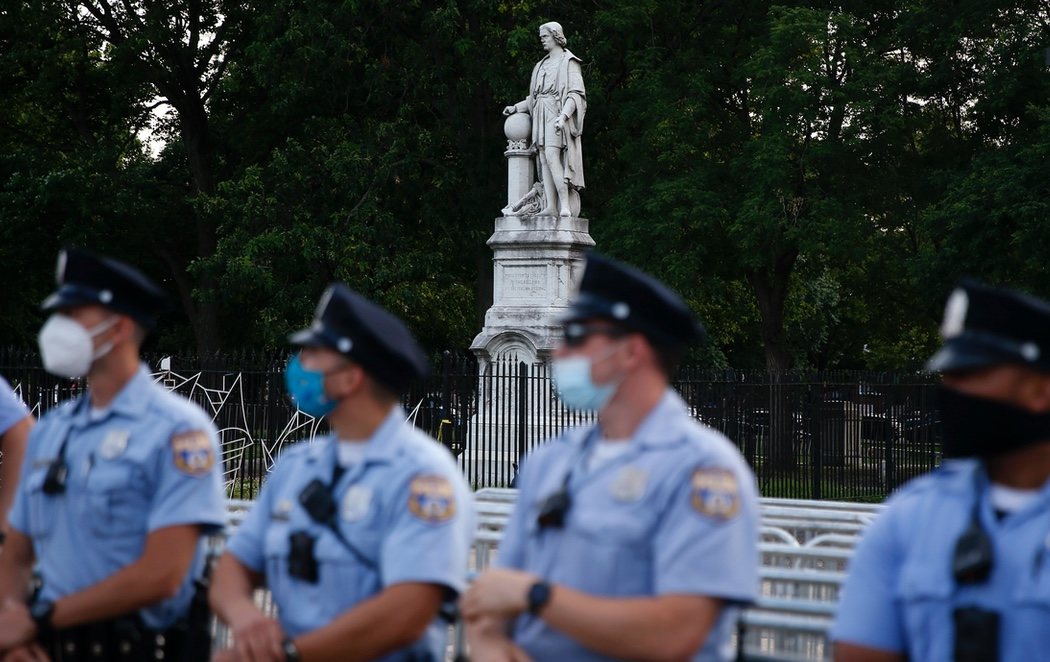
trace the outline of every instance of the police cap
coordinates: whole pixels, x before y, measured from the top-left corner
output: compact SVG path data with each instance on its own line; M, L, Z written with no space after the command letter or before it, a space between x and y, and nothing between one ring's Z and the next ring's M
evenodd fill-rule
M154 282L137 269L123 262L85 250L71 247L61 251L58 256L56 268L56 290L42 302L41 307L45 311L74 306L96 304L128 316L147 329L153 329L157 315L164 309L168 302L165 292Z
M705 329L681 298L656 279L630 266L592 252L587 257L579 292L562 322L566 324L594 318L607 319L620 326L644 334L653 346L672 349L681 348L705 338Z
M945 372L969 370L1004 363L1024 365L1045 372L1050 372L1050 303L1017 291L994 288L970 279L964 279L954 290L947 301L941 331L944 342L943 347L926 363L930 371Z
M413 380L425 377L429 371L427 359L407 328L400 319L341 283L333 283L324 292L317 307L310 327L293 334L288 338L292 344L300 346L319 346L331 349L358 363L378 382L396 393L400 393Z

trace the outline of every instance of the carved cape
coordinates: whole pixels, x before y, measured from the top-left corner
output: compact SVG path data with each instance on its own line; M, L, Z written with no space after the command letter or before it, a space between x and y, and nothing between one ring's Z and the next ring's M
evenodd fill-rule
M566 49L558 70L557 86L560 96L560 108L564 106L567 99L572 98L575 103L576 109L565 125L568 130L566 138L565 172L568 183L577 190L585 188L582 155L582 137L584 120L586 112L586 99L581 67L582 60ZM537 83L537 77L542 64L550 57L549 53L535 65L531 76L528 97L525 101L530 114L534 113L536 102L534 95Z

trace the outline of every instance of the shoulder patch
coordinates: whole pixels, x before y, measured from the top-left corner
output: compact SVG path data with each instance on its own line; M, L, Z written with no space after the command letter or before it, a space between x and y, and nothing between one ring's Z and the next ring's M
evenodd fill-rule
M740 507L740 498L738 481L734 473L726 468L698 468L692 473L690 496L692 506L699 514L718 520L729 520L736 516Z
M407 505L411 514L417 518L432 524L442 523L451 519L456 514L456 508L454 488L446 478L438 475L420 475L413 478L410 484L410 492Z
M175 465L178 470L191 476L204 476L211 470L214 464L214 456L208 435L200 429L174 435L171 440L171 446Z

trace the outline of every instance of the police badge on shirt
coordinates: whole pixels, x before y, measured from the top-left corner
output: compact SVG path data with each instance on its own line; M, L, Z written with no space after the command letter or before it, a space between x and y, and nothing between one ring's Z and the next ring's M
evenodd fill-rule
M174 462L177 469L183 473L193 476L202 476L207 475L214 465L214 456L210 440L205 432L200 430L194 430L172 436L171 443Z
M109 430L100 447L100 455L103 459L110 460L120 457L127 449L130 433L128 430L120 429Z
M728 469L713 467L700 467L695 470L691 477L691 503L694 509L702 515L718 520L727 520L733 518L738 513L740 506L739 486L736 475Z
M637 466L627 466L620 470L610 486L610 492L616 501L627 503L640 501L645 493L649 478L648 472Z
M438 524L450 520L456 512L455 495L453 485L445 478L438 475L422 475L414 477L410 484L410 493L408 503L409 510L415 517L431 524Z

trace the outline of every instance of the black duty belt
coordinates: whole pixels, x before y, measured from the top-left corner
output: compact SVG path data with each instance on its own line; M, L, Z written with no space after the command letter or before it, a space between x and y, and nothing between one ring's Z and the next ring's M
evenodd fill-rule
M147 627L137 615L116 618L53 631L47 638L38 642L53 662L84 662L91 661L142 662L207 660L211 656L208 645L204 644L202 650L189 650L201 647L201 643L195 643L186 627L176 626L160 632Z

